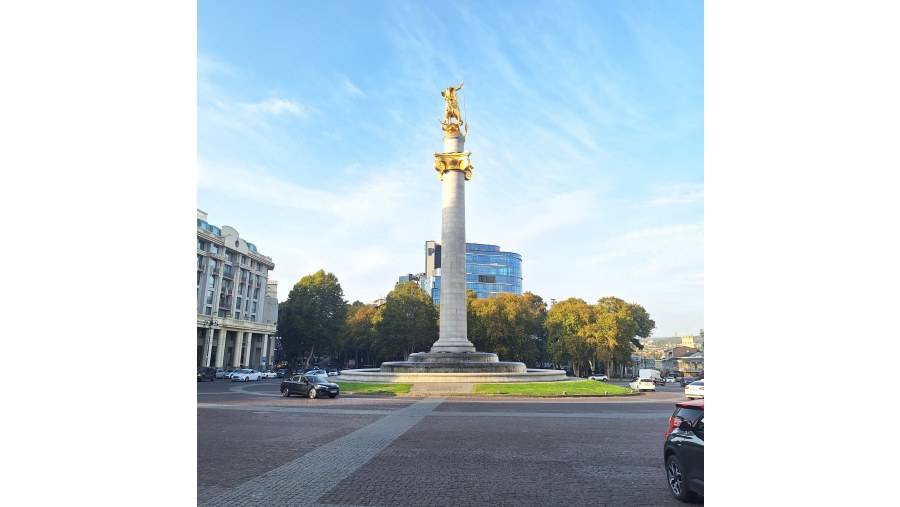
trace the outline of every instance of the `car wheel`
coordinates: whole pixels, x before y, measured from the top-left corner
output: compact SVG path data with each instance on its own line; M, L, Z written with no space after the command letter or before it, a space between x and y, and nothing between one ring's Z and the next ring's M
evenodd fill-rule
M308 397L311 399L315 399L317 396L317 390L314 388L310 388L308 392Z
M290 396L290 392L288 388L286 387L285 387L281 389L281 392L284 397L288 397Z
M676 454L671 454L666 461L666 473L670 490L676 500L684 502L692 501L696 498L696 494L688 489L683 477L680 461Z

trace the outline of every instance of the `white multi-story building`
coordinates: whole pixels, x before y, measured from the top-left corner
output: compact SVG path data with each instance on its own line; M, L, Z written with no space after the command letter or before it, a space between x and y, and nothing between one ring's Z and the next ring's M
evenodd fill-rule
M242 239L234 228L227 226L218 227L208 224L206 213L198 209L197 224L197 365L228 369L240 367L262 369L271 367L278 313L277 282L268 280L269 273L275 267L271 258L258 253L256 246Z

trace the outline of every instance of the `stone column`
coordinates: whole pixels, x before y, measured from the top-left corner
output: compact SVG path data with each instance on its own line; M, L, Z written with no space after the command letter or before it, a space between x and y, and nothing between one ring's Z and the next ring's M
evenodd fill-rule
M224 368L224 358L226 343L227 332L224 328L219 331L218 337L218 341L216 351L215 368Z
M471 177L471 168L468 161L468 154L464 152L464 135L458 131L448 133L444 138L444 157L436 155L446 169L439 169L442 177L442 220L440 322L439 339L431 348L431 352L475 352L475 347L467 338L466 306L465 255L465 180Z
M240 364L241 352L243 345L243 331L236 331L235 338L235 344L233 350L232 364L232 368L237 369Z
M252 333L248 332L243 333L244 337L245 349L243 354L244 368L251 368L250 363L251 359L252 343Z

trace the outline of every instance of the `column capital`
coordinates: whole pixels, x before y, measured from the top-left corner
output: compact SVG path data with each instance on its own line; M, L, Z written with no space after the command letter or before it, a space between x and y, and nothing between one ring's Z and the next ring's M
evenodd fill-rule
M434 167L438 173L439 178L442 182L444 173L451 170L457 170L463 172L466 180L472 179L474 166L470 162L470 152L459 152L455 153L434 153L435 159Z

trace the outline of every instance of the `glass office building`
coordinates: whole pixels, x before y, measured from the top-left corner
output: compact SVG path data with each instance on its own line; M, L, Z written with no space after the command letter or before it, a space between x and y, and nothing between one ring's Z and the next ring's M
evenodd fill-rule
M487 298L500 293L523 294L522 284L521 255L517 253L502 251L500 246L477 243L466 243L466 289L474 291L479 298ZM431 295L435 305L440 303L440 243L429 240L426 244L426 275L419 279L420 286Z

